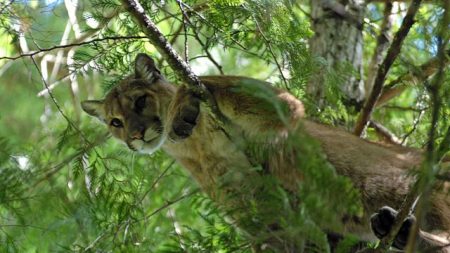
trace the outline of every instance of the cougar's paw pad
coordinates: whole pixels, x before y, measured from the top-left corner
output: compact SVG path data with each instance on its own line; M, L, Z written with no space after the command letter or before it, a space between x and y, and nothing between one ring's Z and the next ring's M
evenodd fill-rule
M197 123L198 116L200 112L200 101L194 97L191 97L189 103L188 103L181 107L177 115L174 119L172 125L172 131L170 137L175 140L179 139L183 139L189 137L192 133L193 130Z
M189 137L192 133L192 131L195 126L195 125L185 121L181 120L180 121L173 124L173 129L172 133L173 133L170 137L175 140L178 139L183 139Z
M198 101L193 101L193 103L188 105L184 106L180 112L179 117L182 121L195 125L199 114L199 105Z
M388 206L384 206L371 216L370 221L372 230L376 236L376 237L380 239L387 235L391 229L394 221L398 213L396 210Z
M412 227L416 220L414 216L408 216L404 221L399 231L394 240L393 245L396 248L400 249L404 249L406 246L410 231Z

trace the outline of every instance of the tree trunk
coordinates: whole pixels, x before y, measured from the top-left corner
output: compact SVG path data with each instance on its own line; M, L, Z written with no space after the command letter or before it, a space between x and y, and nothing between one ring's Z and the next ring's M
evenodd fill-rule
M340 83L336 84L344 94L344 102L352 104L360 105L365 96L362 61L363 51L363 39L362 30L365 5L363 0L339 0L335 1L323 0L311 1L311 6L312 28L316 34L309 41L311 53L315 57L321 57L326 64L322 65L317 73L314 74L308 85L308 93L313 100L317 101L322 109L325 105L327 74L330 71L335 71L339 76ZM351 74L341 76L343 69L347 69L351 66L353 70Z

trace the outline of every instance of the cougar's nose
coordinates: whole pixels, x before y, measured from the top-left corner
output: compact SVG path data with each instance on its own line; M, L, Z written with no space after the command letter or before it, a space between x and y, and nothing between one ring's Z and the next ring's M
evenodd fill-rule
M144 126L141 126L137 127L131 131L130 132L129 137L132 139L143 139L145 131L145 130Z
M133 139L141 139L143 138L143 134L140 132L136 131L132 133L130 137Z

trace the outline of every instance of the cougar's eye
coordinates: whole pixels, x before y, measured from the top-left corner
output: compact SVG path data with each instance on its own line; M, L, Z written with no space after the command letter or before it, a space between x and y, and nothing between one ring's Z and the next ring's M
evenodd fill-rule
M111 120L110 124L113 126L118 128L123 127L123 123L117 118L115 118Z
M146 95L144 95L139 97L138 97L135 102L135 109L137 112L141 112L145 106L146 104Z

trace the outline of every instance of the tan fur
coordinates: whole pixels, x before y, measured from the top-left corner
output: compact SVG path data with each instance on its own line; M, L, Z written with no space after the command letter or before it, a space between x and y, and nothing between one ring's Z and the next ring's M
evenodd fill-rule
M132 85L133 78L125 80L110 92L99 106L95 105L83 104L85 110L109 123L114 117L124 122L124 127L118 129L109 125L112 134L129 145L133 140L134 122L141 122L148 130L154 126L145 119L156 116L161 119L163 126L162 136L166 139L162 145L162 149L177 160L182 166L189 170L200 186L214 198L221 199L217 191L221 178L231 169L238 171L246 171L255 164L266 164L270 173L279 179L286 190L295 191L302 176L296 168L294 156L295 150L286 149L282 146L291 131L304 131L319 142L327 158L339 174L347 176L360 191L365 212L362 223L351 224L347 227L350 232L369 233L368 217L384 204L397 208L401 204L413 180L408 171L421 163L421 151L399 147L391 148L363 140L347 132L319 124L304 118L303 104L288 92L274 88L270 84L250 78L229 76L207 76L200 78L217 102L219 109L229 121L226 125L217 122L206 107L201 106L200 113L192 133L188 138L180 140L171 140L172 123L183 108L190 103L192 96L185 87L178 88L161 78L152 83L142 79L143 85ZM431 201L431 211L427 219L427 228L444 232L450 232L450 203L443 193L436 193ZM250 143L259 143L263 146L272 145L278 148L277 152L270 154L266 161L260 161L261 157L251 156L246 150ZM147 94L146 117L133 112L133 101L142 94ZM242 183L242 179L251 175L251 171L237 179L237 184ZM273 109L280 105L279 110Z

